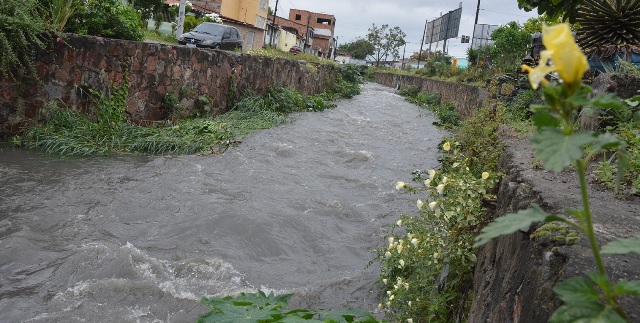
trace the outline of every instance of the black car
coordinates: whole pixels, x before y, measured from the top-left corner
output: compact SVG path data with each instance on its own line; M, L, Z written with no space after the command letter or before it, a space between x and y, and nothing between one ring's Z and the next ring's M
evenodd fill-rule
M194 29L189 32L182 34L178 39L178 43L190 47L208 48L217 49L230 50L241 49L243 44L242 38L239 31L234 27L215 23L205 22L195 27Z

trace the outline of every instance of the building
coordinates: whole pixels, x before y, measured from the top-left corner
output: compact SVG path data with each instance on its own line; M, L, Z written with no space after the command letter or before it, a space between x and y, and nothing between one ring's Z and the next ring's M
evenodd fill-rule
M247 50L264 47L264 35L266 28L267 6L269 1L265 0L189 0L192 6L192 10L197 11L203 14L214 12L218 14L224 23L238 28L244 41L243 50ZM170 5L180 4L180 0L165 0L165 4Z
M189 0L193 9L206 13L214 12L223 17L254 26L261 29L266 29L266 22L268 10L268 0ZM179 4L181 0L165 0L165 3L170 5L175 4Z
M289 16L289 20L314 30L313 37L313 44L311 48L313 52L317 52L318 56L333 59L335 55L335 50L337 42L335 38L335 27L336 21L335 16L322 13L316 13L304 10L294 9L290 9Z
M317 51L312 51L314 32L314 28L308 26L291 20L276 16L275 19L275 26L272 22L274 21L274 17L272 14L269 18L269 26L265 40L265 44L272 44L273 47L277 47L274 45L278 43L278 48L282 49L279 45L279 30L284 30L296 34L297 38L296 44L288 44L288 48L297 45L302 48L303 48L304 52L317 54ZM274 39L271 38L271 32L274 32Z

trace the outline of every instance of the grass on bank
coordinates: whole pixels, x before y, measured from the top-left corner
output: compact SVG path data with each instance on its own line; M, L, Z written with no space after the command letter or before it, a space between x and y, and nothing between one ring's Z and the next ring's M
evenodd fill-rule
M164 100L174 102L168 105L171 111L166 111L168 119L145 127L127 122L125 109L128 90L127 83L104 92L90 91L95 102L95 107L91 114L81 113L65 107L59 107L54 101L42 110L38 120L25 128L22 134L11 139L13 144L26 148L41 150L50 154L69 156L86 156L134 153L157 155L175 154L220 153L239 139L257 130L270 128L287 121L287 116L293 112L320 111L336 106L330 101L341 98L349 98L360 93L359 81L349 82L345 80L360 80L352 73L359 73L356 68L346 67L342 72L333 89L315 96L303 96L295 90L278 86L270 87L265 96L259 97L246 93L230 111L222 115L214 117L192 117L181 115L182 110L176 100Z

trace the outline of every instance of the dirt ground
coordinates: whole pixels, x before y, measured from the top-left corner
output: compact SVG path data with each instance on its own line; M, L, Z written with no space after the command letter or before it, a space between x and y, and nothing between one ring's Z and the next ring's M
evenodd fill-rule
M513 154L513 161L522 170L521 175L533 184L534 189L542 198L543 202L541 206L548 212L556 214L564 214L565 209L580 209L582 205L577 174L574 170L570 169L560 173L555 173L539 167L539 163L535 162L532 144L528 139L520 138L504 133L503 138L506 149ZM640 196L633 196L625 200L616 198L613 192L596 183L593 175L588 175L590 201L596 234L598 241L601 245L619 238L629 238L640 235ZM567 255L569 259L564 272L565 277L571 277L596 270L587 239L583 235L578 243L573 246L559 246L560 253ZM605 254L604 260L607 271L614 281L622 279L629 280L640 280L640 255L636 254L613 256ZM630 315L630 322L640 322L640 297L622 299L623 306ZM591 165L591 170L596 165Z

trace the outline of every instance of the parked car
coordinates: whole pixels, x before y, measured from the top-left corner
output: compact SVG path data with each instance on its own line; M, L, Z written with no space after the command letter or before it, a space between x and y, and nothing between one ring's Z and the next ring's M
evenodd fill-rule
M302 49L298 46L294 46L290 48L289 52L295 54L302 52Z
M195 27L194 29L189 32L182 34L178 39L178 43L189 47L193 47L217 49L230 50L241 49L243 44L243 40L239 32L235 27L215 23L205 22Z

